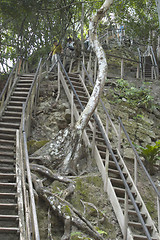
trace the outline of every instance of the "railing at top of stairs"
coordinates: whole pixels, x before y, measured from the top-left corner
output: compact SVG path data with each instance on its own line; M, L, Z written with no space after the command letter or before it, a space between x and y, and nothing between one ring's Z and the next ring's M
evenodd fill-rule
M151 68L151 76L153 80L153 76L156 79L160 78L159 77L159 69L155 56L153 49L153 47L149 45L147 48L147 49L143 54L138 47L137 51L138 49L138 54L140 62L140 67L142 75L142 77L145 77L145 70L146 66L145 57L150 56L151 58L151 62L153 63L149 64L148 64ZM143 62L142 60L143 58Z
M93 116L100 130L105 141L107 147L113 159L120 174L122 180L124 184L126 191L126 196L130 196L129 197L131 200L136 212L138 216L140 223L141 221L142 227L148 240L150 240L152 239L150 234L145 224L136 202L135 201L130 189L121 169L115 156L112 150L112 148L109 141L108 140L108 136L107 138L105 131L104 133L104 129L102 126L100 120L99 122L99 117L94 112ZM72 90L74 93L77 99L80 104L82 111L84 107L79 98L77 94L76 95L76 91L73 86L71 81L70 81L69 77L66 72L63 66L63 65L59 59L59 62L61 66L62 70L64 73L67 79L68 80ZM124 229L123 233L127 231L127 222L125 226L126 229ZM71 103L73 100L72 98ZM126 213L125 213L126 215L128 214ZM126 203L127 205L127 200Z
M3 89L0 96L0 118L1 116L3 111L9 99L10 95L14 88L16 84L18 79L18 75L23 73L28 72L28 61L25 59L21 57L18 57L16 63L13 67L12 71L11 71L9 76Z

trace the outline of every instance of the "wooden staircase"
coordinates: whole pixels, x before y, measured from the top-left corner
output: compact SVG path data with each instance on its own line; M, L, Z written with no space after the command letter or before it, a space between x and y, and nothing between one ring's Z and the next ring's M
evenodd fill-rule
M18 189L19 179L17 175L16 150L16 130L19 129L21 120L22 112L22 105L26 100L34 78L34 74L25 74L20 76L14 89L4 110L0 120L0 239L5 240L18 240L22 239L23 231L21 224L23 220L20 215L20 195Z
M152 64L151 57L150 56L146 56L145 59L145 68L144 77L148 79L151 79L152 77Z
M125 235L124 229L125 215L125 186L120 175L120 173L111 154L108 153L107 147L101 132L96 124L95 146L94 155L98 159L97 161L99 169L102 175L103 180L106 186L105 189L108 193L111 202L121 228L123 235ZM115 157L126 181L134 198L136 204L144 221L152 240L158 240L159 238L157 231L153 222L139 193L129 172L127 168L123 159L117 149L114 147L112 149ZM127 236L126 240L142 240L148 239L145 234L141 223L139 220L137 213L133 206L132 202L129 198L128 203L128 219ZM85 85L79 74L71 73L70 72L69 77L71 82L80 100L85 108L89 98L89 94ZM90 147L92 146L93 138L93 124L94 120L92 118L87 127L84 134L84 140L86 144ZM61 78L62 85L71 104L72 101L70 95L71 87L68 80L65 76ZM74 115L76 119L82 111L77 99L74 94ZM109 155L109 162L107 166L106 157L107 152ZM108 167L108 174L106 177L105 175L107 171Z

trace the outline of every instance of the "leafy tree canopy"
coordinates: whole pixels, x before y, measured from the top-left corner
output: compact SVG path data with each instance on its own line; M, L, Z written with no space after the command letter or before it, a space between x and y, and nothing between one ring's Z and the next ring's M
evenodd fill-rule
M14 60L18 55L22 55L26 57L32 56L34 51L38 50L39 54L47 55L51 48L54 37L63 42L69 35L76 37L80 31L82 8L82 0L76 0L16 0L13 5L13 0L1 0L0 9L0 56L2 64L7 65L7 59ZM115 0L109 12L115 15L114 22L121 24L123 24L128 35L138 39L139 40L148 40L149 32L158 28L158 20L157 7L155 1L151 0ZM84 2L84 25L85 29L84 34L88 33L89 20L90 16L104 3L100 0L88 0ZM106 16L108 17L107 27L113 26L113 19L110 18L110 13Z

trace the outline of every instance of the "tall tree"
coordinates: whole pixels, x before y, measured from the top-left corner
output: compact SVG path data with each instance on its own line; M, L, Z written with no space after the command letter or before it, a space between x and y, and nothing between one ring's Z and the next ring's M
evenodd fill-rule
M158 15L159 25L159 29L160 27L160 0L155 0L156 2Z
M104 50L103 49L98 39L97 32L97 28L100 21L105 15L107 10L108 10L113 1L114 0L105 0L103 4L99 10L97 10L96 14L91 17L89 27L90 40L93 50L94 50L97 57L98 63L98 73L95 85L93 91L89 100L79 119L75 125L74 131L73 129L71 132L69 128L65 133L65 137L68 142L68 138L71 143L69 149L67 144L65 144L68 148L64 150L66 155L64 159L63 163L61 166L61 171L66 174L72 174L76 172L77 162L81 150L82 134L97 106L99 101L100 95L104 85L107 75L107 63ZM63 141L63 145L64 147L64 143Z

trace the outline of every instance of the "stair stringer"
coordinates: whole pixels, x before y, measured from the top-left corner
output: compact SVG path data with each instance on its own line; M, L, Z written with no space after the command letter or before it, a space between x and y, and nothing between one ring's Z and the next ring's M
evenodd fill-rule
M125 235L125 222L124 224L125 220L124 215L122 211L122 209L119 203L116 195L114 189L110 180L110 178L108 178L107 185L107 191L109 199L114 210L114 212L116 216L120 227L122 232L123 236ZM133 237L129 227L127 229L127 240L133 240Z

